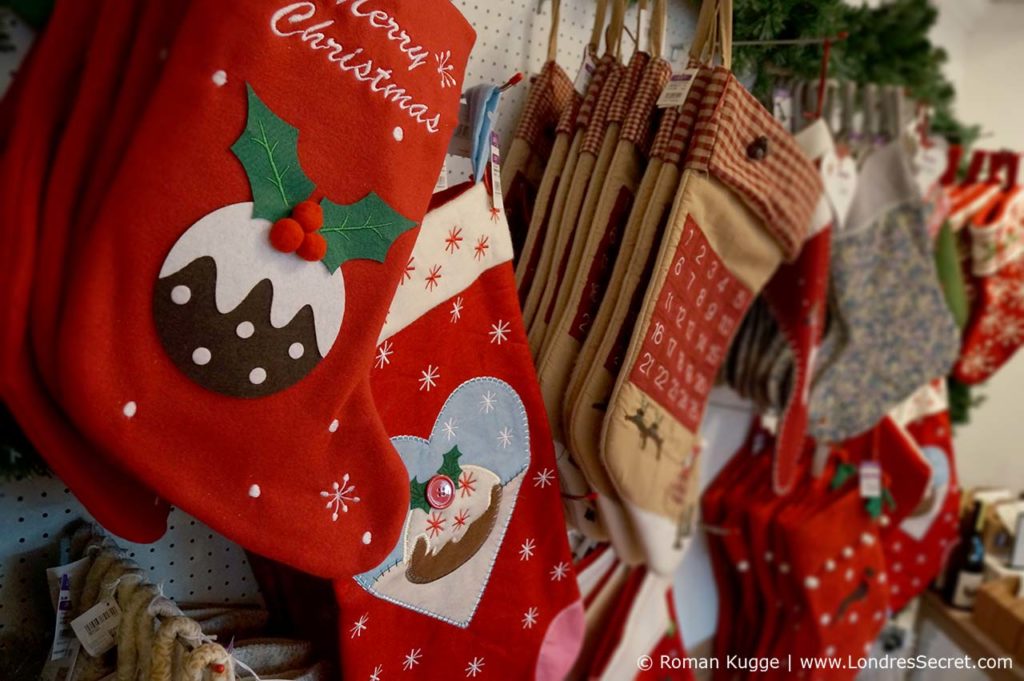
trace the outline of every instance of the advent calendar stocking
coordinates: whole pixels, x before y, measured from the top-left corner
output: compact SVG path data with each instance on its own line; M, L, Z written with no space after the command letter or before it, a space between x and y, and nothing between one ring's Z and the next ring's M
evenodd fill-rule
M831 274L836 305L829 332L822 343L818 363L823 367L812 389L810 407L810 432L821 442L838 442L871 429L886 413L931 379L945 375L956 358L959 334L939 285L930 241L919 206L918 190L907 166L900 140L874 152L866 161L846 226L834 235Z
M393 506L408 495L401 461L394 453L370 399L368 370L389 297L407 265L417 222L424 212L456 118L462 73L473 38L471 29L452 4L440 0L411 6L392 1L280 4L268 0L191 5L172 46L165 69L77 263L61 326L60 373L63 400L80 427L148 485L247 548L321 576L347 576L381 561L405 516Z
M44 389L35 368L29 347L28 314L44 188L51 161L76 92L81 62L85 57L97 17L94 7L72 2L60 2L34 49L31 62L18 76L22 80L11 135L4 157L4 219L0 222L5 230L0 286L4 296L2 331L0 335L0 387L4 400L35 447L98 520L112 532L136 541L151 541L162 534L168 507L109 460L77 432Z
M436 198L445 202L426 215L411 257L428 274L404 280L392 302L387 323L380 335L373 380L375 398L386 428L408 472L402 472L411 497L401 534L393 539L390 554L376 567L336 586L342 615L341 652L344 678L411 670L428 679L497 674L511 678L562 679L571 666L583 637L583 614L563 526L550 520L562 516L553 452L515 295L509 232L504 220L491 221L490 199L483 182L470 187L457 187Z
M547 168L557 137L557 125L561 117L579 98L571 79L557 63L557 38L559 23L560 0L554 0L551 7L552 17L549 39L547 60L538 76L533 80L509 150L503 160L502 191L506 215L512 236L513 249L517 259L522 253Z
M651 566L674 565L678 558L678 534L689 524L693 500L692 476L688 476L698 428L710 389L736 328L756 292L760 290L783 259L791 260L797 256L822 187L813 165L805 159L793 140L726 69L716 69L708 86L686 166L654 270L604 422L601 455L636 525L645 527L641 536Z
M954 370L954 378L969 385L985 381L1008 361L1024 342L1024 189L1015 186L1002 194L989 210L976 216L969 225L971 241L971 269L977 292L977 296L968 326L965 330L961 357Z

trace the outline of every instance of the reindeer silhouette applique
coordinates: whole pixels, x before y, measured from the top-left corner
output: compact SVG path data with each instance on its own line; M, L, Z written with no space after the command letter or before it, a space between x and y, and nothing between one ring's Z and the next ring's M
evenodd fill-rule
M645 450L648 440L653 441L657 447L656 458L660 459L663 443L663 439L659 431L660 425L664 415L658 412L651 423L647 423L646 418L647 409L652 405L644 398L640 407L632 414L625 417L626 420L637 426L641 439L641 449Z

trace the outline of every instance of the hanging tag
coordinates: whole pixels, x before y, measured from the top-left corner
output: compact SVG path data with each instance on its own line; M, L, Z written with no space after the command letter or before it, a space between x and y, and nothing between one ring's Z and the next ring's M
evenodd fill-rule
M773 115L780 124L787 129L790 129L793 110L793 100L791 91L781 88L776 88L773 93Z
M490 134L490 160L491 172L492 194L492 207L496 210L500 210L503 206L503 199L501 186L500 167L500 159L499 136L497 132L492 130Z
M448 188L447 165L447 159L445 159L442 164L439 175L435 184L433 191L435 193L446 190Z
M857 168L853 157L848 155L840 158L834 150L830 150L822 157L821 166L821 171L825 192L834 209L836 218L836 227L841 228L844 224L853 201L857 178Z
M812 460L812 474L816 477L820 477L823 473L826 467L831 451L830 444L818 442L816 446Z
M460 103L457 126L449 143L447 153L456 156L471 158L473 149L473 136L468 103L464 101Z
M72 629L88 654L94 657L98 657L114 647L116 643L116 634L121 616L121 611L113 597L98 603L70 623Z
M657 102L657 108L667 108L681 106L685 103L688 94L698 70L695 68L689 68L673 75L662 91Z
M597 65L594 53L589 49L585 49L582 63L574 82L574 86L577 92L581 95L585 95L588 85Z
M882 493L881 486L881 467L879 463L875 461L865 461L860 464L859 470L860 496L866 499L875 499L880 497Z

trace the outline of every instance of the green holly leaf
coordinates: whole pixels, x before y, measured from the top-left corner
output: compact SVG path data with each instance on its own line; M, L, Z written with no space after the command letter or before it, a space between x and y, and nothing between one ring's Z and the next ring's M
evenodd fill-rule
M831 490L835 490L841 487L856 474L857 469L854 465L847 463L840 463L837 467L830 485Z
M298 130L274 114L258 97L251 86L247 85L248 101L248 112L246 128L231 149L242 164L248 177L254 202L253 217L266 219L272 222L289 215L293 207L310 196L315 187L314 183L307 177L300 166L297 149Z
M324 198L320 204L323 210L324 224L320 231L326 240L328 247L323 263L332 273L345 262L352 259L370 259L383 263L391 245L401 234L415 226L415 222L400 215L378 196L372 192L352 205L340 205Z
M431 509L426 497L426 483L420 483L415 477L410 483L410 510L418 508L428 513Z
M454 446L450 451L443 455L443 461L438 473L440 475L445 475L453 481L457 490L459 486L458 480L461 469L458 460L462 455L457 446Z
M882 512L882 497L870 497L865 504L865 508L872 519L878 519Z

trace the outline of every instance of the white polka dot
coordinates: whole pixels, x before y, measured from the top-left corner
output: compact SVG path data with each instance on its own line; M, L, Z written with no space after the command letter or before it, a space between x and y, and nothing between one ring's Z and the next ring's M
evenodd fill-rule
M891 593L894 595L898 595L900 592L900 587L897 585L893 585L891 589Z
M393 138L397 141L402 141L404 137L404 130L400 126L396 126L392 132Z
M921 586L921 582L919 578L914 578L912 581L912 585L914 588L918 588Z
M848 619L851 624L855 624L858 620L859 619L859 615L855 612L851 612L848 618Z
M825 650L825 655L829 657L833 656L835 654L836 650L834 646L828 646Z
M876 611L873 616L874 621L879 621L881 620L883 616L881 611Z
M836 564L834 560L828 558L824 564L824 569L828 572L833 572L836 568Z
M767 551L764 556L764 560L769 563L773 562L774 557L773 553L771 551Z
M891 523L891 521L888 515L882 515L880 518L880 525L883 527L888 527Z
M372 534L367 530L362 536L362 544L366 545L370 544L372 540Z
M898 573L902 571L903 567L901 563L895 563L892 568L894 572Z
M746 572L749 568L749 563L746 561L741 561L736 565L738 572Z
M192 360L196 365L203 366L209 363L212 357L211 351L207 348L203 347L197 347L192 354Z
M811 590L817 589L820 585L820 581L816 577L812 576L808 576L804 581L805 587Z
M248 321L242 321L236 328L236 334L239 338L246 339L250 338L254 333L254 325Z
M875 537L870 533L866 532L861 535L861 541L864 545L869 546L873 545L875 542Z
M129 401L123 405L123 413L127 418L131 418L135 416L137 411L137 404L133 401Z
M254 484L250 486L248 493L250 497L254 498L258 498L261 494L261 489L258 484Z
M842 549L842 556L847 559L852 558L854 554L854 550L850 547L846 547Z
M917 556L916 560L918 564L924 564L928 561L927 560L926 556L923 554L921 554Z
M257 367L250 372L249 377L250 382L255 385L260 385L265 381L267 377L267 373L265 369Z
M894 542L892 546L893 551L897 552L901 551L902 547L902 546L901 542Z
M304 347L300 342L296 342L289 345L288 353L291 358L296 360L302 357L304 353Z
M217 86L221 87L226 84L227 80L227 73L223 70L218 70L213 73L212 78L213 83Z
M885 583L887 579L887 575L883 572L884 573L880 573L878 577L878 581L881 585Z
M788 574L790 571L790 567L788 563L781 563L779 566L779 571L783 574Z
M340 425L338 419L333 419L328 428L329 432L333 433L337 431Z
M870 643L866 643L863 648L865 654L870 654L871 650L871 645Z
M177 285L172 288L171 294L171 298L174 303L181 305L188 303L191 297L191 290L186 285Z
M831 619L830 615L826 613L821 616L820 620L819 620L822 626L826 626L830 624L831 620Z
M852 568L848 568L845 573L844 577L845 577L846 581L853 581L853 580L855 576L855 572Z

